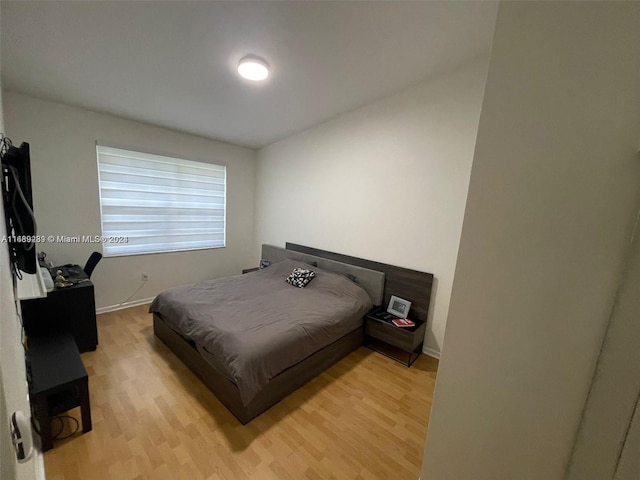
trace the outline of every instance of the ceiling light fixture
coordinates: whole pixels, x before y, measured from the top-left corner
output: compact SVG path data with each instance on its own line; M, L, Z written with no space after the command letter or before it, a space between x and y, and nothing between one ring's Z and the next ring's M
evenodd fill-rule
M260 81L266 79L269 74L269 68L267 62L257 56L251 55L247 55L240 60L238 66L238 73L244 78L254 81Z

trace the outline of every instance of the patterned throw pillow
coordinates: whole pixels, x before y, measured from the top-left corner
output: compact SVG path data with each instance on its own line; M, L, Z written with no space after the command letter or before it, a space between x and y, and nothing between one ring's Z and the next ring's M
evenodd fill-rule
M286 279L287 283L299 288L303 288L314 278L316 274L314 271L301 268L295 268L290 275Z

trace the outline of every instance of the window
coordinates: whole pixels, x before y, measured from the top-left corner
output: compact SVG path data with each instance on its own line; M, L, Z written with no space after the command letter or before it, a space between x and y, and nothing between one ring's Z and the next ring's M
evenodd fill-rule
M97 150L102 230L103 238L103 252L105 256L117 256L225 247L226 199L226 167L212 164L131 151L98 145Z

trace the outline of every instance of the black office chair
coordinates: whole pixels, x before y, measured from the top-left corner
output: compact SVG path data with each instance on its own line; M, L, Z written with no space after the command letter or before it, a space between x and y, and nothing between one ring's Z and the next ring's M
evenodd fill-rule
M83 269L86 274L90 278L96 266L102 258L103 257L101 253L96 251L94 251L90 256L86 264Z

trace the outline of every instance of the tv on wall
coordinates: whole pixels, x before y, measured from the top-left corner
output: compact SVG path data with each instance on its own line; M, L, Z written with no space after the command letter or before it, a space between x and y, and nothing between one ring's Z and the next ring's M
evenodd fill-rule
M2 178L2 191L6 230L6 242L9 248L10 259L14 274L21 278L21 272L32 274L37 273L36 242L36 234L37 226L33 209L29 143L23 142L19 147L15 147L7 137L2 136L0 140L0 154Z

